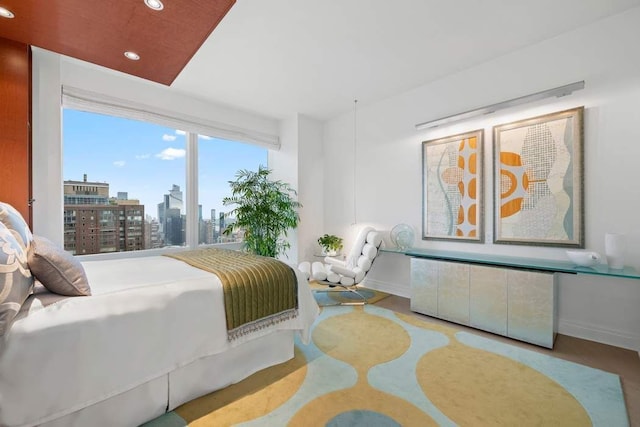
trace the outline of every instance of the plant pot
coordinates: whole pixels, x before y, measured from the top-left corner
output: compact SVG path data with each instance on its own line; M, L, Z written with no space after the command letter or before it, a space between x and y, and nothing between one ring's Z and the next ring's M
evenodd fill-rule
M323 249L322 254L326 256L334 257L340 254L338 250L331 250Z

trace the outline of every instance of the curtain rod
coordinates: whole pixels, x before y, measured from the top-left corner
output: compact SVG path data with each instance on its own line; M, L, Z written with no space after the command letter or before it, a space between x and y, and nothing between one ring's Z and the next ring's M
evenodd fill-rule
M448 124L492 113L496 111L528 103L555 96L558 97L569 95L575 91L583 89L585 85L584 80L562 86L523 96L498 103L437 119L420 123L415 125L416 130L422 130L437 127L444 124Z

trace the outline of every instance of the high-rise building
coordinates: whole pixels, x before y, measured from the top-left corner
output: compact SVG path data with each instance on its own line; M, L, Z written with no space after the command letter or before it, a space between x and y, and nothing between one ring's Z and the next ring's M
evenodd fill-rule
M185 217L181 214L179 209L175 208L166 209L165 220L164 233L165 245L176 246L182 246L185 242Z
M164 243L162 234L160 231L160 224L154 219L147 215L145 222L145 248L149 249L160 248L164 246Z
M164 194L164 201L158 205L158 214L160 229L164 239L165 245L181 246L185 244L185 217L183 214L183 194L179 186L174 184L168 194Z
M64 181L64 249L74 254L90 254L110 252L138 250L145 249L145 240L144 207L134 200L127 200L109 199L109 183L89 182L85 173L82 181Z
M211 243L213 243L217 242L217 240L219 232L217 228L217 222L216 211L215 209L211 209L210 221L211 235Z
M205 222L204 220L204 226L205 232L204 241L200 243L211 244L216 243L214 225L215 227L214 221L210 220L206 220Z
M220 212L219 217L219 225L218 242L222 242L223 240L223 234L225 227L225 216L224 212Z
M199 204L198 207L198 244L202 244L206 243L207 239L207 227L205 222L203 218L203 209L201 204Z
M165 216L165 202L162 202L158 204L158 220L160 232L162 233L164 232Z
M173 184L172 188L169 192L169 194L165 195L165 201L168 209L179 209L181 213L184 211L183 198L183 193L180 189L180 186Z
M87 181L87 174L83 174L83 181L74 181L72 180L64 181L64 204L77 205L105 205L109 204L109 184L101 182L91 182Z

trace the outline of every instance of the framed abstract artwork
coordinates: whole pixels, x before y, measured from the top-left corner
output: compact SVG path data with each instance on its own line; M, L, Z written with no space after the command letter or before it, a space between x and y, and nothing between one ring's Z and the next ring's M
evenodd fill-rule
M494 141L494 243L573 247L584 248L583 165L583 107L572 109L493 127Z
M423 239L468 241L475 242L483 242L483 170L482 166L484 130L477 130L466 133L422 142L423 184Z

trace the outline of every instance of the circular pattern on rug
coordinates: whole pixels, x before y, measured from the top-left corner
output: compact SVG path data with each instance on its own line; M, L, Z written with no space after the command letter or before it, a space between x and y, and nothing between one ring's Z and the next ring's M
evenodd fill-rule
M357 384L353 387L322 395L302 407L291 419L287 426L324 426L341 415L356 411L378 413L384 413L387 418L403 426L438 426L431 416L406 400L373 388L366 381L366 377L360 376ZM366 425L377 426L374 422ZM347 426L352 424L341 424Z
M453 339L449 345L425 354L419 361L416 367L417 379L426 396L443 413L458 425L592 425L589 416L577 400L566 390L553 380L528 366L506 357L464 345Z
M365 374L371 367L394 359L402 355L410 346L411 340L406 330L396 323L382 317L369 314L360 310L355 310L347 314L333 316L319 323L313 331L312 336L314 342L318 348L330 356L347 363L358 369L358 374ZM394 342L393 347L386 344L390 342Z
M476 425L625 425L628 420L619 378L614 375L463 332L451 326L421 321L414 317L391 312L374 306L357 307L331 307L323 311L314 328L310 345L297 344L294 360L264 370L235 385L188 403L168 414L179 419L179 424L191 427L241 424L246 426L285 425L292 427L323 426ZM167 425L160 416L157 426Z
M316 301L322 306L328 306L335 305L338 303L346 303L359 302L363 301L363 298L356 294L336 285L332 286L325 284L321 284L313 281L308 283L313 291ZM387 293L358 286L357 290L366 300L368 304L373 304L389 296Z
M339 414L330 420L326 425L328 427L340 427L344 426L359 427L369 427L373 426L380 427L401 427L401 424L384 414L372 411L354 410Z
M337 301L346 300L347 302L354 301L361 301L362 299L361 297L353 292L345 291L337 293L339 292L330 293L330 297ZM374 297L376 293L370 290L366 289L359 289L358 293L368 300Z
M307 361L303 353L296 346L294 358L286 362L255 373L241 382L193 400L177 408L175 412L186 421L189 426L222 426L233 425L257 418L276 409L298 392L307 374Z
M292 418L289 426L309 426L309 420L313 420L315 425L324 425L349 416L343 414L368 413L384 413L386 418L396 423L383 425L419 425L424 426L437 425L429 415L406 400L374 388L367 382L367 372L373 367L393 360L403 355L411 345L411 340L407 331L395 322L386 318L370 314L359 308L345 314L332 316L320 322L313 331L312 338L315 345L327 355L351 365L357 372L356 384L352 387L325 394L311 401L300 409ZM372 423L363 425L378 425ZM339 425L353 425L349 423Z

